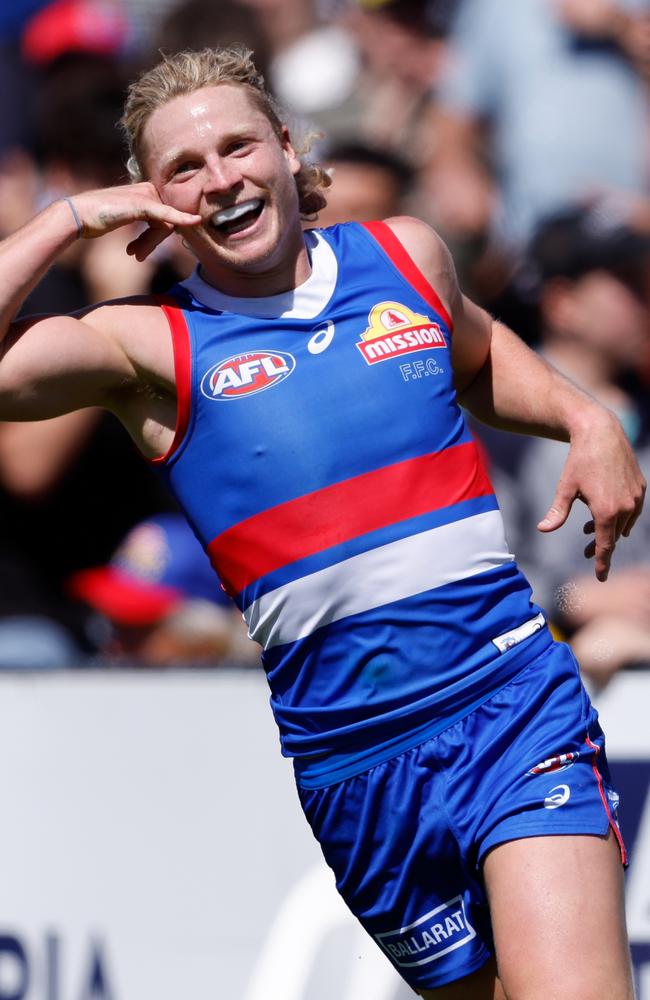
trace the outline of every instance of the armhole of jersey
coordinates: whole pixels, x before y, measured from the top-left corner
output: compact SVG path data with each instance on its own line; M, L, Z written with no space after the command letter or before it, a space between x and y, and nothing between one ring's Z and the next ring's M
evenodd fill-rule
M436 310L447 326L451 333L453 330L453 323L445 306L434 289L412 259L399 239L387 224L382 221L363 222L362 225L381 247L402 275L422 297L428 303Z
M175 433L171 445L165 454L148 460L153 465L164 465L177 450L184 438L188 428L191 414L191 357L189 329L181 308L169 297L159 297L158 302L168 322L172 338L177 404Z

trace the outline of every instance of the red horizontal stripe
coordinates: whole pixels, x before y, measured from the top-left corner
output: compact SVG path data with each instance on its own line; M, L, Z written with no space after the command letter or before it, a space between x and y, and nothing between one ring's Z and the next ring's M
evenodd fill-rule
M288 564L377 529L479 496L491 494L493 491L475 443L470 442L402 462L340 482L266 510L235 525L218 536L208 545L208 553L228 592L234 595L261 577Z

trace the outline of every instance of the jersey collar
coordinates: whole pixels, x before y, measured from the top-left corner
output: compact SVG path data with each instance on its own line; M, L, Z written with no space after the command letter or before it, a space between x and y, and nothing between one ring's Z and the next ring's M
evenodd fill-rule
M304 235L312 267L310 275L306 281L293 290L266 297L235 297L224 294L201 277L200 266L181 284L197 301L211 309L262 318L307 319L315 318L326 308L334 292L338 273L338 261L331 246L317 230L308 230Z

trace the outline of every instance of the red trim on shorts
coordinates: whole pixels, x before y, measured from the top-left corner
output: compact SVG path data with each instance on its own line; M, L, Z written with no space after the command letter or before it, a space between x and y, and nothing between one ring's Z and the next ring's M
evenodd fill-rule
M399 239L388 225L382 221L373 221L362 224L366 229L379 244L405 278L415 289L438 313L444 321L450 331L453 331L453 323L447 310L436 292L412 259Z
M189 329L181 308L171 297L157 297L157 302L165 315L169 324L172 339L177 403L176 423L173 441L165 454L148 460L152 464L162 464L168 461L178 448L186 433L189 423L191 411L191 357Z
M599 772L597 764L597 757L601 750L599 746L592 742L588 734L585 739L586 744L594 751L594 756L592 762L592 768L597 780L600 796L609 821L610 826L618 842L621 855L622 865L627 866L628 862L627 852L618 824L611 811L603 783L602 775Z

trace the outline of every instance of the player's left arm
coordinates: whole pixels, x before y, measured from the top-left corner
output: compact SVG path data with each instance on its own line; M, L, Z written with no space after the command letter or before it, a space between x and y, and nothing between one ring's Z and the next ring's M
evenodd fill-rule
M419 220L402 217L386 220L442 300L453 319L452 359L459 402L479 420L501 429L566 441L571 445L551 507L537 527L544 532L558 529L566 520L576 497L585 501L593 517L585 526L585 534L595 534L584 551L588 558L595 556L595 573L600 581L607 579L614 547L621 535L628 536L643 507L646 484L633 451L616 416L556 370L522 342L520 338L461 293L450 252L435 233Z

